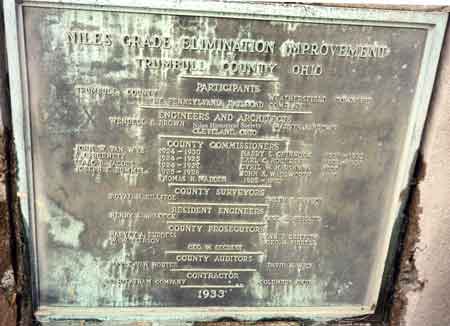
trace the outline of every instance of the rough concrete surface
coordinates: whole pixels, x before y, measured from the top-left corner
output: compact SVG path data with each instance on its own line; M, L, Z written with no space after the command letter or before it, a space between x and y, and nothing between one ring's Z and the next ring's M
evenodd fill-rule
M390 326L400 326L404 324L404 318L408 300L407 294L411 291L421 291L424 286L424 282L419 279L415 259L415 253L420 233L420 219L422 211L420 204L420 190L418 186L425 176L426 167L421 154L417 160L416 168L411 185L411 192L405 210L405 214L407 217L407 227L402 238L403 241L400 248L401 252L397 261L397 276L395 284L395 290L390 313Z
M6 55L3 23L0 23L0 30L0 154L0 326L27 326L32 325L31 292L28 260L26 250L24 231L17 198L15 188L15 178L16 174L12 137L9 118L8 79L6 68ZM0 8L0 22L3 22L3 13Z
M6 185L7 165L5 153L5 140L3 120L0 117L0 326L5 326L16 325L17 310L16 299L16 285L15 274L13 264L13 242L11 238L11 225L8 212L6 189ZM0 48L0 109L5 111L6 105L6 88L5 53ZM4 44L4 38L3 27L0 27L0 43Z
M450 166L449 162L450 145L450 34L447 30L445 45L442 51L440 67L426 128L422 149L422 159L419 166L419 182L413 194L409 210L410 220L403 255L392 317L392 326L437 326L450 325L450 261L449 257L450 241Z

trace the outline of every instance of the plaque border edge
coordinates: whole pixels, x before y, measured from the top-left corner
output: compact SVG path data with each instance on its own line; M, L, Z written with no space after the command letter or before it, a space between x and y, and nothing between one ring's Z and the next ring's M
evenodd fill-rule
M128 308L120 307L120 313L114 312L114 308L92 308L48 307L39 305L39 292L37 251L35 231L33 176L31 153L31 131L28 113L27 69L23 65L25 59L22 8L27 7L60 8L94 10L110 10L143 13L163 13L177 15L191 15L196 12L204 16L256 19L274 19L282 21L298 20L316 23L321 20L333 19L332 23L379 26L421 28L427 30L427 36L409 120L394 190L394 195L400 194L408 185L420 145L433 89L447 21L447 13L376 9L330 7L299 4L284 6L275 4L257 3L201 1L202 7L198 7L199 1L191 0L154 1L148 3L126 0L27 0L20 4L16 4L15 0L4 0L3 4L5 18L6 44L10 85L11 111L18 169L17 192L26 228L26 235L31 250L32 282L32 296L38 319L43 321L56 319L79 318L91 319L103 314L105 319L131 317L135 314L146 320L209 320L221 317L235 317L242 320L255 320L263 318L282 318L289 317L298 318L333 319L374 313L386 269L385 262L388 256L395 223L407 201L393 198L386 228L388 230L381 244L381 253L375 263L372 279L376 286L368 287L366 301L372 304L357 306L300 307L181 307L159 308ZM175 309L181 312L186 310L182 318L171 317L171 312ZM250 9L256 9L256 14L242 14Z

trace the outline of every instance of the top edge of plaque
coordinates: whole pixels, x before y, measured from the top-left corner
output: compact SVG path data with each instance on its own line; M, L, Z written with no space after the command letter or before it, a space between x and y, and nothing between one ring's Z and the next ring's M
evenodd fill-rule
M20 6L31 6L61 8L72 8L83 7L84 9L118 11L128 10L135 12L164 13L182 15L188 15L194 12L198 14L219 17L232 17L235 13L241 18L256 19L260 16L283 21L302 19L310 19L315 22L322 19L334 19L336 24L343 23L352 23L360 25L386 22L403 24L407 23L418 24L445 25L448 13L432 11L418 11L363 8L341 7L334 7L332 3L318 6L312 4L298 3L290 3L286 4L274 2L243 1L239 0L225 1L221 2L206 0L169 0L165 1L157 0L149 2L140 2L132 0L24 0Z

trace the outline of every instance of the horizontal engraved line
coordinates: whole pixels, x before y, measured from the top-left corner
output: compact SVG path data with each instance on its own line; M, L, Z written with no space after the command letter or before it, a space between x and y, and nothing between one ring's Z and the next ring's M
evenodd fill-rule
M236 137L224 137L204 136L193 136L175 135L171 135L161 134L157 136L160 138L171 138L192 139L212 139L233 140L237 140L258 141L289 141L289 139L285 138L256 138Z
M180 285L180 288L244 288L244 285Z
M240 80L257 81L278 82L279 80L278 78L250 77L230 76L225 76L205 75L179 75L179 77L184 78L190 78L211 79L232 80Z
M181 110L204 111L217 111L221 112L223 111L234 112L238 112L261 113L271 113L292 114L311 114L314 112L310 111L302 111L280 110L263 110L243 109L221 108L220 109L210 108L205 108L183 107L167 107L155 106L151 106L141 105L143 106L139 106L139 108L144 109L156 109L177 110Z
M213 251L215 250L209 251L198 251L178 250L166 250L165 253L172 254L206 254L231 255L264 255L264 252L260 251Z
M200 186L219 187L229 187L256 188L271 188L271 185L262 185L242 184L211 184L203 183L205 184L199 183L168 183L168 186Z
M221 268L179 268L177 269L172 269L169 271L204 271L209 272L209 271L213 272L217 271L230 272L254 272L258 271L256 269L248 268L227 269Z
M254 206L269 207L269 204L257 203L223 203L203 202L168 202L169 205L195 205L214 206Z
M255 222L235 221L197 221L193 220L187 221L189 220L179 221L169 220L165 222L167 223L174 224L211 224L238 225L266 225L266 223L264 222Z

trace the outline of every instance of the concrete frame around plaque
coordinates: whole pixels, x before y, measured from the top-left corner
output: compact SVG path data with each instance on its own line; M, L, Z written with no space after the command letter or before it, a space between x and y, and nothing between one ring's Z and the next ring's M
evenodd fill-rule
M91 0L26 1L17 6L14 0L4 0L4 6L12 108L13 128L18 160L18 192L23 216L27 227L29 244L31 249L34 283L33 295L37 318L45 322L52 320L74 320L87 319L124 321L131 320L165 321L174 320L185 322L200 320L212 320L223 317L237 318L243 320L255 320L263 318L306 318L326 320L374 313L377 304L390 247L397 248L391 241L394 231L394 226L398 220L406 197L400 194L407 188L421 138L431 94L447 19L447 15L442 13L393 11L320 7L299 5L285 6L248 3L200 1L165 1L139 2L128 0ZM40 304L40 293L38 281L38 261L35 217L36 205L34 198L33 169L31 153L31 135L27 81L25 65L22 10L27 7L56 8L80 8L90 10L102 10L115 12L158 13L170 14L301 22L415 28L427 30L426 40L415 92L403 147L393 189L388 216L384 216L384 228L378 231L384 235L378 245L378 252L365 300L359 305L300 307L235 307L231 306L179 307L87 307L65 306L44 306Z

